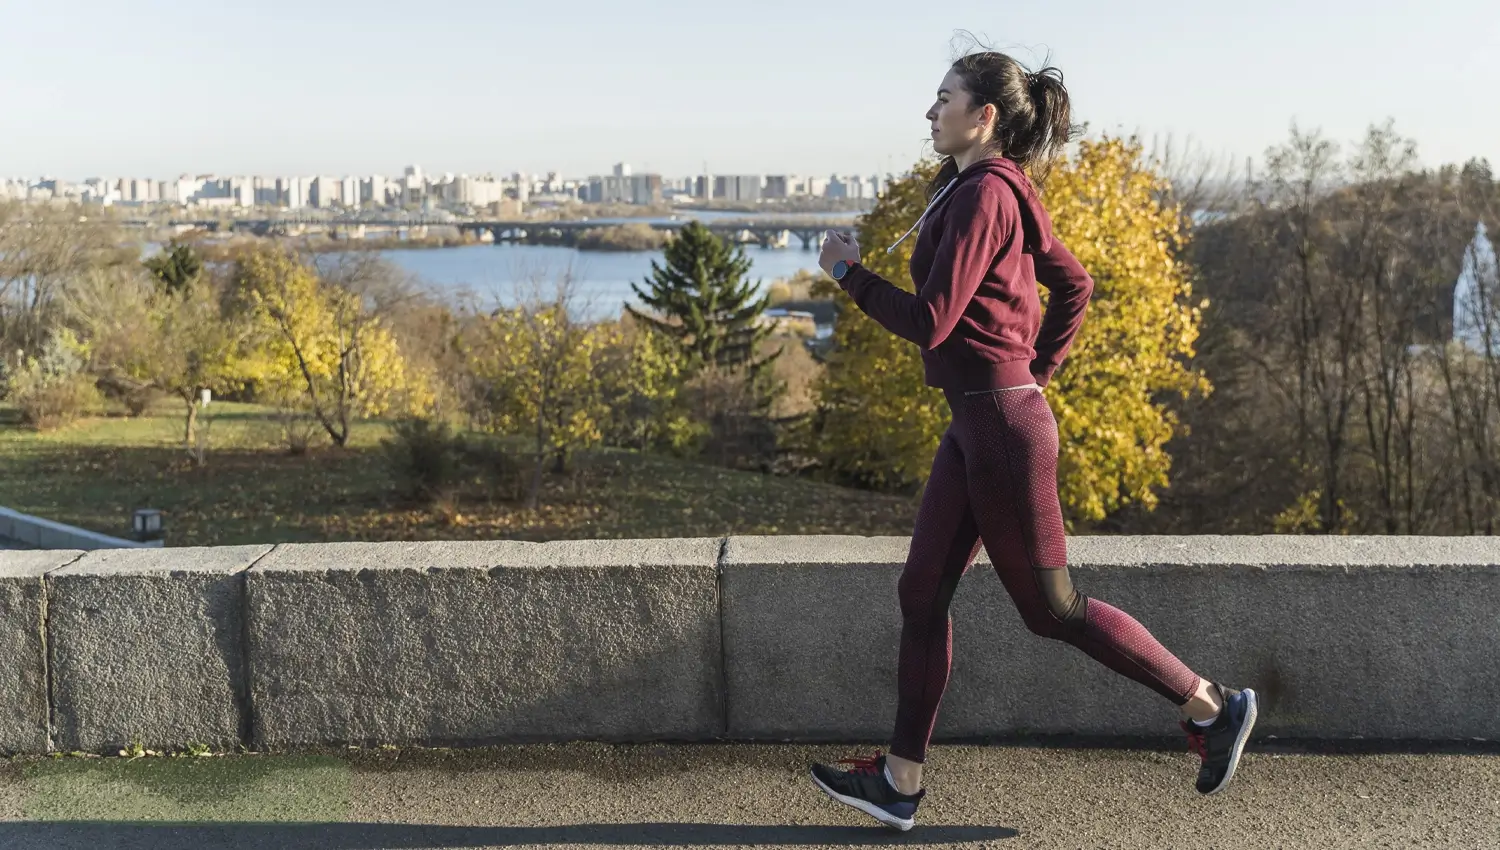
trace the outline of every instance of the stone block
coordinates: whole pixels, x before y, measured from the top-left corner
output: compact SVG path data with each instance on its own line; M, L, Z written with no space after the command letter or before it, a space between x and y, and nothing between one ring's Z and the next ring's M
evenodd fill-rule
M80 557L83 552L50 550L46 551L0 551L0 656L5 662L0 671L0 753L39 754L49 749L45 623L46 607L44 574L63 567Z
M230 749L244 740L247 720L243 638L244 622L243 571L271 550L270 545L209 548L119 549L92 551L73 564L48 575L49 631L57 746L64 750L109 751L138 742L149 748L174 749L195 743Z
M724 726L716 564L721 540L317 544L281 546L248 574L250 669L257 744L269 747L329 743L425 744L575 740L701 739L719 734Z
M1124 609L1196 672L1234 687L1255 687L1263 699L1259 734L1312 738L1447 739L1500 737L1500 714L1493 712L1493 694L1500 693L1500 627L1490 601L1500 589L1500 542L1485 538L1083 537L1069 540L1074 585L1080 592ZM723 563L723 601L730 736L770 739L888 739L894 721L900 614L896 590L908 543L907 538L730 538ZM961 581L953 606L954 664L934 738L944 740L1043 734L1150 736L1175 734L1176 709L1154 692L1109 670L1071 646L1033 636L1026 628L984 556Z

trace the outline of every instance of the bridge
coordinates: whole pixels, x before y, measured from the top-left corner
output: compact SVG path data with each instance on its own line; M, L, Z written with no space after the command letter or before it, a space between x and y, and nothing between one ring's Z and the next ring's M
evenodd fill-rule
M519 221L480 221L459 223L457 227L462 232L487 232L495 244L542 240L573 246L582 232L607 227L634 224L645 224L658 231L678 232L689 224L690 220L643 220L639 222L612 220L608 223L584 221L555 222ZM815 246L825 231L832 227L847 227L853 225L854 217L846 219L747 219L703 221L699 222L720 237L739 243L758 243L763 247L782 247L792 239L800 240L803 250L809 250Z
M457 219L439 216L372 218L351 217L323 218L296 215L273 218L197 219L174 219L163 221L128 219L122 223L132 227L186 227L216 233L225 230L265 236L324 231L335 237L363 238L370 228L409 233L433 227L453 228L465 234L487 234L494 244L542 242L575 246L581 233L608 227L643 224L659 231L677 232L695 219L618 219L561 221ZM738 219L698 220L716 235L737 243L759 244L764 247L783 247L797 239L804 250L812 250L828 228L852 228L858 217L852 215L826 218L798 217L774 218L749 216Z

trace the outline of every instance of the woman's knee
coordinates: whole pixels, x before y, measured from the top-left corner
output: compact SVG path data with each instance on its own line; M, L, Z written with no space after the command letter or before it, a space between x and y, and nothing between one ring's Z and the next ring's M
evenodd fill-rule
M921 625L936 621L946 621L957 581L945 578L934 581L924 574L914 571L904 573L898 583L898 598L904 624Z
M1054 639L1067 640L1083 632L1086 621L1087 598L1073 588L1068 570L1064 568L1038 568L1033 571L1039 593L1038 603L1023 613L1023 618L1029 630L1040 636Z

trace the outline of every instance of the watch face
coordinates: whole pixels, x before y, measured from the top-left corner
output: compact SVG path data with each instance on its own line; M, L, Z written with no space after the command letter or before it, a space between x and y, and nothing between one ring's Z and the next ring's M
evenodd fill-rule
M841 278L846 275L849 268L848 262L841 260L836 262L833 268L833 276L836 280Z

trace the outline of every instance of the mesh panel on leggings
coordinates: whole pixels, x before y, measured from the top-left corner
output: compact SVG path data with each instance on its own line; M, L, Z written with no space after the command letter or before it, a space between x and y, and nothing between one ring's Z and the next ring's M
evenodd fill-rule
M1012 390L965 397L949 394L955 417L933 463L900 585L903 626L900 652L898 714L891 754L917 761L923 760L947 681L951 659L951 623L947 615L954 587L972 559L975 535L980 539L1027 626L1035 633L1071 643L1112 669L1182 705L1196 686L1199 679L1140 624L1119 609L1089 598L1084 622L1066 621L1050 608L1035 575L1035 569L1067 569L1066 543L1056 480L1058 441L1056 421L1042 394L1036 390Z

